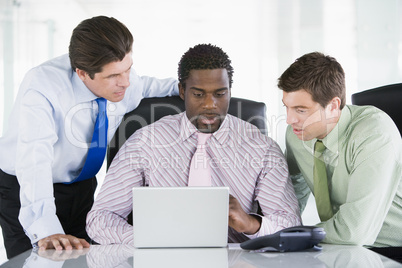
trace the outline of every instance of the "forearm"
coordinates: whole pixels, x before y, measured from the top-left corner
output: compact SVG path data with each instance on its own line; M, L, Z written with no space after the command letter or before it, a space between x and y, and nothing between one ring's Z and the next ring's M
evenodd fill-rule
M16 161L15 169L20 187L20 198L21 206L19 218L21 223L32 243L36 242L41 239L57 233L65 234L56 213L56 206L54 201L53 178L52 164L54 160L54 145L58 138L54 128L55 123L52 114L52 110L47 99L39 93L35 91L29 91L21 102L20 118L19 132L17 144Z
M106 176L105 181L91 210L87 216L86 224L87 233L92 239L101 244L127 244L132 242L133 238L133 227L127 223L127 218L132 209L132 198L131 193L132 185L123 183L116 177Z
M133 241L133 227L128 223L126 219L110 211L100 210L92 210L88 213L87 220L87 225L86 229L88 234L92 239L98 243L103 245L112 244L131 244Z
M142 97L163 97L167 96L178 95L178 82L177 80L172 78L160 79L158 79L153 77L143 76L138 78L140 79L144 87L144 96Z
M132 210L132 188L135 186L141 186L142 176L140 170L132 169L132 160L129 156L125 155L127 142L119 151L111 165L106 176L103 184L91 210L87 216L87 233L92 239L101 244L128 244L133 242L133 227L127 222L127 218Z
M289 178L288 168L283 155L280 150L279 146L273 146L267 152L266 159L276 159L276 161L266 161L267 164L262 172L260 179L258 181L255 193L256 193L256 200L259 204L262 212L261 219L261 226L258 232L252 235L248 235L249 238L252 238L266 235L274 233L285 228L294 226L301 225L300 211L294 189Z
M316 226L324 228L326 235L325 239L323 241L324 243L337 244L360 245L371 245L374 243L379 231L377 228L372 229L368 226L369 224L356 223L356 224L351 226L342 219L333 218L325 222L322 222L316 225Z
M317 224L318 227L323 227L326 233L325 243L340 244L363 245L373 245L380 231L389 208L389 206L375 198L374 202L383 204L376 204L376 207L362 201L350 202L342 205L332 218L327 221Z

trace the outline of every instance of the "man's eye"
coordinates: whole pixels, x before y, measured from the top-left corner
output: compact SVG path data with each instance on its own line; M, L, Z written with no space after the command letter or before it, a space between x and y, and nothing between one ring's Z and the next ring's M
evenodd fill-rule
M300 113L304 113L308 110L301 109L297 109L297 112Z
M201 93L194 93L192 94L196 97L202 97L203 94Z
M227 94L225 93L227 92L219 92L221 93L216 93L216 96L221 97Z

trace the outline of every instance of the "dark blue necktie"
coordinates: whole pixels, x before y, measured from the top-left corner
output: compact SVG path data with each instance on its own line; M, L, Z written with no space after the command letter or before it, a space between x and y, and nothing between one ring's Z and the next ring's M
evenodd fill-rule
M70 184L76 182L82 181L94 177L100 169L103 163L105 157L107 145L107 140L108 120L106 112L106 104L107 100L103 98L96 99L98 106L98 114L96 120L93 134L92 139L90 146L85 163L78 177L74 180L65 184Z

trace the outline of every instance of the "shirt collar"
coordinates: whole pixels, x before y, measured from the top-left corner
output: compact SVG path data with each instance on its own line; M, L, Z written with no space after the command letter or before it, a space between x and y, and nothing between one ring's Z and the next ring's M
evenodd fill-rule
M180 137L182 141L185 141L191 137L198 131L197 129L190 121L187 117L185 112L184 111L181 115L182 117L180 123ZM220 127L217 131L213 133L211 138L214 137L214 139L222 145L222 144L226 143L229 137L229 132L231 124L231 117L227 114Z
M338 122L334 128L323 140L324 145L333 153L338 153L339 149L339 143L347 128L351 118L351 114L349 109L346 105L341 111L341 114L339 119Z
M350 120L351 116L349 108L346 105L341 111L341 115L336 125L327 136L322 139L322 141L325 146L328 150L323 154L328 154L333 157L336 157L339 153L339 145L340 137L342 137L347 129L348 123ZM308 141L304 141L304 146L309 148L313 155L314 155L314 148L315 142L319 139L315 138L313 139Z
M72 77L71 79L75 96L76 102L79 103L92 101L98 98L95 94L90 91L79 77L77 73L74 71L72 71Z

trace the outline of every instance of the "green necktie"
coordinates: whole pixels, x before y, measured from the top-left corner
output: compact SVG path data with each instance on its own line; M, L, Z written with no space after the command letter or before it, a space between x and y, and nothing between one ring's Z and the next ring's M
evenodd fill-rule
M333 213L330 201L327 176L325 163L319 159L322 154L326 148L322 141L317 140L314 147L314 188L314 194L317 208L319 216L321 221L326 221L332 217Z

